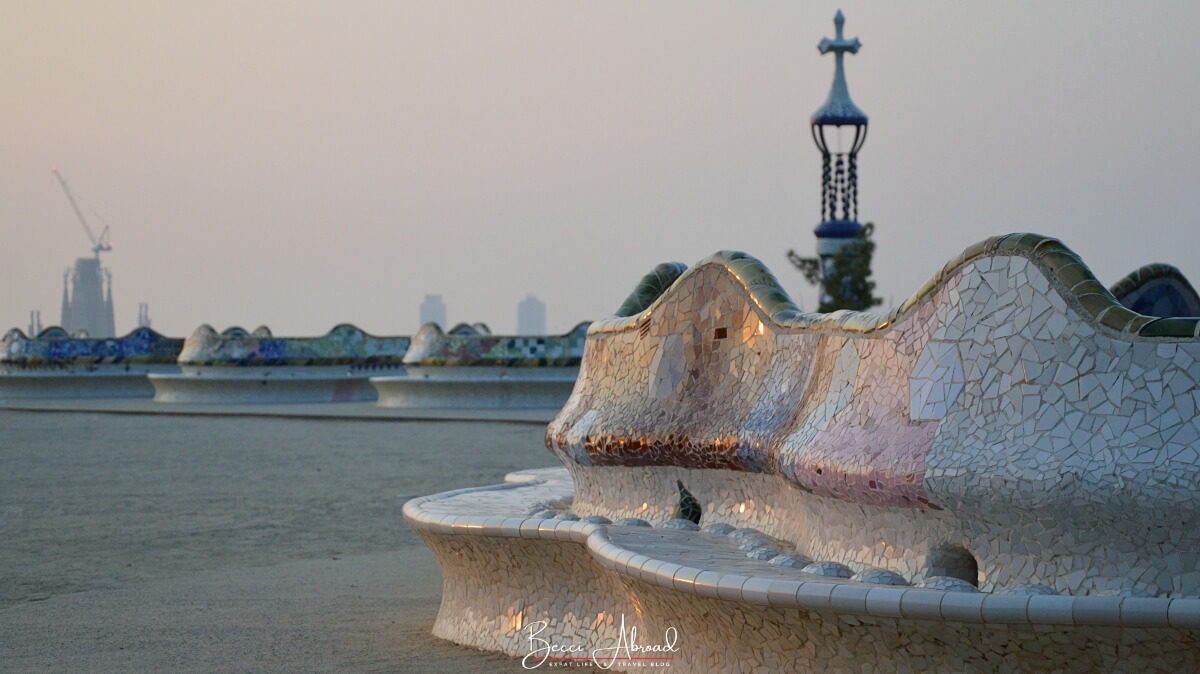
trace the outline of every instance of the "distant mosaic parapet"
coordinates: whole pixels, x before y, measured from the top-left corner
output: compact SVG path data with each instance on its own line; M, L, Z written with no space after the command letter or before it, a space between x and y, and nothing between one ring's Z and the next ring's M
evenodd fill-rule
M918 293L887 315L862 312L803 313L761 263L742 253L719 253L681 275L640 313L593 323L575 392L547 431L547 443L572 469L579 502L608 517L631 516L628 502L644 502L670 481L654 469L686 470L689 489L718 517L737 507L760 528L802 543L811 557L886 568L920 579L936 547L963 547L978 558L981 585L990 588L1021 582L1044 583L1070 593L1126 591L1175 596L1200 594L1200 500L1194 489L1200 478L1196 402L1200 397L1200 319L1141 315L1121 305L1074 253L1053 238L1022 234L997 237L971 247L936 274ZM797 494L751 513L729 499L736 473L762 474L792 485ZM610 467L642 470L634 474L604 472Z
M564 335L493 335L486 331L452 330L446 333L435 323L427 323L416 334L404 359L406 371L402 376L373 376L369 382L377 389L379 406L408 408L543 409L559 409L569 396L578 374L589 324L581 323Z
M60 327L49 327L32 337L17 329L9 330L0 341L0 399L132 397L151 397L154 390L147 380L148 374L178 372L176 360L185 340L165 337L147 327L138 328L123 337L115 338L73 337Z
M446 331L448 334L455 335L469 336L476 335L491 335L492 333L489 326L485 323L479 322L473 324L469 324L464 322L460 322Z
M220 367L369 365L374 364L400 364L409 347L410 338L406 336L380 337L372 335L351 324L339 324L324 335L313 337L275 337L267 327L261 327L250 333L236 327L220 333L207 324L199 327L187 339L179 356L179 365Z
M351 324L339 324L324 335L313 337L277 337L265 326L250 332L236 326L219 333L209 325L201 325L187 339L179 356L180 373L149 376L158 402L219 404L341 402L374 400L377 396L367 380L372 375L404 372L403 358L410 344L408 336L382 337L374 336Z
M137 328L123 337L107 338L73 337L60 327L48 327L35 336L28 336L18 328L10 329L0 341L0 362L13 367L33 367L102 364L174 364L185 340L165 337L149 328Z
M1110 292L1124 306L1135 312L1156 317L1177 318L1200 316L1200 296L1180 270L1170 264L1156 263L1138 268L1112 286Z
M577 367L582 357L588 326L588 322L578 324L564 335L495 335L484 333L445 332L435 323L427 323L413 336L411 344L403 360L404 364L431 367L449 366L458 367Z

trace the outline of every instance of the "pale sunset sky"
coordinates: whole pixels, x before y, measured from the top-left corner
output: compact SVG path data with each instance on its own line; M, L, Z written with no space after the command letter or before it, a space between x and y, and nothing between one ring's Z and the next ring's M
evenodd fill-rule
M200 324L271 326L277 334L318 334L343 321L383 335L412 332L424 294L442 293L452 321L485 321L497 331L514 330L517 303L530 290L547 303L550 331L613 312L643 274L662 260L692 263L720 249L744 250L762 259L806 309L815 296L784 258L789 247L811 253L820 209L819 156L810 139L807 119L827 95L833 63L815 49L840 5L864 48L846 61L851 94L872 120L860 159L860 215L876 223L878 294L898 304L963 247L994 234L1027 230L1059 237L1081 254L1106 285L1145 262L1169 262L1200 278L1200 128L1192 118L1200 105L1200 3L1034 2L763 2L82 2L1 0L0 19L0 329L27 324L29 309L42 309L44 324L57 324L63 269L90 247L50 172L59 168L86 205L110 224L118 333L133 328L137 302L149 302L156 329L183 336Z

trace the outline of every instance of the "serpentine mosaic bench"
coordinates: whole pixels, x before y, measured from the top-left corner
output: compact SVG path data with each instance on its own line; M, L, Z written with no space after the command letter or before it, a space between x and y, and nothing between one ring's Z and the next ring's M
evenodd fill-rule
M350 324L340 324L321 337L274 337L268 328L261 327L250 333L235 327L218 334L211 326L201 325L185 342L178 358L179 372L175 374L155 374L150 376L157 401L179 403L270 403L343 402L375 399L375 391L366 381L374 374L404 371L403 357L408 348L410 337L376 337Z
M583 352L588 323L581 323L564 335L535 335L509 336L451 331L447 334L435 323L428 323L417 332L404 359L406 371L403 375L372 376L370 382L378 392L378 405L388 407L452 408L538 408L557 409L567 400L574 385Z
M99 338L73 337L60 327L51 327L32 337L17 328L9 330L0 341L0 400L36 398L152 397L154 389L147 380L147 374L177 372L176 358L183 344L183 339L167 338L148 328L139 328L120 338Z
M996 237L971 247L936 274L918 293L887 315L841 311L824 315L799 312L763 264L741 253L719 253L690 269L664 264L646 279L615 318L591 324L577 387L545 434L563 469L513 476L505 485L435 495L407 502L403 514L436 554L444 574L443 601L433 633L460 643L522 656L530 652L528 625L538 625L538 638L587 651L619 640L621 615L652 642L672 627L679 633L671 664L685 671L916 670L1194 671L1200 668L1200 419L1200 318L1143 316L1125 307L1057 240L1027 234ZM699 524L674 518L683 510L677 480L699 504Z

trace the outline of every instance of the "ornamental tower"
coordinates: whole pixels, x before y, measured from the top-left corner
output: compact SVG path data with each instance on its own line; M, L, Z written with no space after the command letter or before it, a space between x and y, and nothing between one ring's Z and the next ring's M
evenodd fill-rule
M851 100L844 70L845 53L856 54L861 47L859 38L843 38L844 16L839 9L834 18L836 38L823 38L817 46L821 54L833 53L835 57L834 77L827 100L811 117L811 130L814 141L822 155L822 200L821 223L813 230L817 238L817 252L823 279L828 277L833 257L846 245L861 234L863 227L858 220L857 156L867 136L868 116Z

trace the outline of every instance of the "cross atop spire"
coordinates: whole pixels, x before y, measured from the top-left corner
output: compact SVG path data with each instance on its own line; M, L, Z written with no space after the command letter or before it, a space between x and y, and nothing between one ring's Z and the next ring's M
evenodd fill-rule
M823 37L818 46L819 51L823 54L833 51L840 56L842 52L849 52L855 55L861 47L861 42L857 37L850 39L844 38L843 33L845 18L840 8L836 13L834 18L834 22L836 33L836 37L832 40Z
M835 53L835 67L834 78L829 95L825 103L812 115L811 123L840 126L845 125L865 125L868 119L865 113L855 105L850 97L844 71L844 53L856 54L862 46L858 37L848 39L843 36L845 18L840 8L835 15L834 20L836 35L835 39L823 38L817 46L821 54Z

